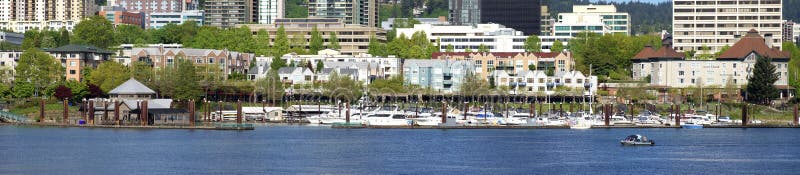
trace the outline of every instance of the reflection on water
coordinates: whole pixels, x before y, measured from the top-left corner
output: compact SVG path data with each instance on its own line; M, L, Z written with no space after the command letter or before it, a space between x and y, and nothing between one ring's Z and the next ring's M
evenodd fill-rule
M332 129L326 126L288 125L261 125L253 131L157 130L63 128L45 128L10 126L0 126L0 174L224 174L284 174L288 173L315 174L499 174L641 174L645 173L664 174L695 174L702 172L721 174L790 174L800 172L800 129L710 129L694 130L672 129L604 129L582 130L447 130L367 129ZM656 141L657 147L623 147L617 142L628 134L643 134Z

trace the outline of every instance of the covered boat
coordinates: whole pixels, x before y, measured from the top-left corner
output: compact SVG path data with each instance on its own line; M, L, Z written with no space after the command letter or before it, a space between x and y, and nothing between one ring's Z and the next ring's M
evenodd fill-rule
M629 135L624 139L619 142L623 145L630 146L650 146L654 145L654 141L652 140L648 140L646 136L638 135Z

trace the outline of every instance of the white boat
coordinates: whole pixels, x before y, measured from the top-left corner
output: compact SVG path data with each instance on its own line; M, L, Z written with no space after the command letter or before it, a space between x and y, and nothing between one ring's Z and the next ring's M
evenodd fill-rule
M531 115L528 113L516 113L511 116L506 118L505 119L505 123L508 125L523 125L527 124L527 120Z
M411 122L407 119L407 115L402 111L398 110L398 108L393 106L386 106L381 108L377 111L367 116L364 123L368 125L377 126L408 126Z
M623 116L621 115L615 115L611 117L610 122L611 125L632 125L633 123L629 120Z
M592 125L591 121L591 117L576 117L576 119L570 122L570 129L590 129Z
M326 110L328 109L320 111L323 113L315 115L313 115L305 118L307 119L309 123L314 124L322 124L322 119L325 118L329 118L331 114L332 115L334 115L339 112L337 112L334 110Z

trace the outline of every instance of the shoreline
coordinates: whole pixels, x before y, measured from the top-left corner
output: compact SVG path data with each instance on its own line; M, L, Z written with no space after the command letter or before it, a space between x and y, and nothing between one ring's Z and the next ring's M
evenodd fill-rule
M360 125L356 126L352 125L331 125L331 128L340 129L572 129L568 126L505 126L501 125L481 126L372 126ZM751 128L800 128L800 126L794 125L750 125L746 126L736 125L709 125L702 127L711 129L716 128L744 128L742 129ZM631 125L627 126L593 126L588 129L615 129L630 128L653 129L682 129L682 127L672 126L642 126Z
M246 125L238 127L230 127L224 126L220 127L215 125L209 126L141 126L119 125L78 125L68 124L46 123L3 123L2 125L8 124L9 125L25 126L44 127L49 127L72 128L91 128L114 129L174 129L197 130L254 130L254 127L251 125Z

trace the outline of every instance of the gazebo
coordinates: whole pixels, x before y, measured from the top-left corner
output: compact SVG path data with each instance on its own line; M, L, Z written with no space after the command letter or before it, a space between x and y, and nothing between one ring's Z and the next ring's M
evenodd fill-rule
M145 100L152 99L156 95L155 91L149 88L135 79L132 78L117 87L108 92L109 97L113 100Z

